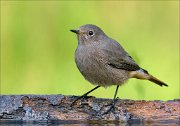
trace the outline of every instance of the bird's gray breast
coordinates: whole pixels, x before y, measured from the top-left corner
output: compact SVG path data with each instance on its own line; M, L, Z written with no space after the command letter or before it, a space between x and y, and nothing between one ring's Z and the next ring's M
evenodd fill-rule
M86 79L92 83L95 84L102 84L102 85L106 83L107 81L108 74L107 73L106 66L106 62L105 57L101 51L97 46L95 47L91 45L89 46L79 46L76 50L75 55L75 59L77 66L79 70L85 78Z
M124 81L123 76L124 76L121 70L113 68L112 67L108 65L108 56L104 53L103 49L96 46L93 47L92 45L87 47L87 46L80 45L76 50L75 55L75 59L77 66L79 70L85 78L93 84L97 84L103 86L108 86L114 84L120 84Z

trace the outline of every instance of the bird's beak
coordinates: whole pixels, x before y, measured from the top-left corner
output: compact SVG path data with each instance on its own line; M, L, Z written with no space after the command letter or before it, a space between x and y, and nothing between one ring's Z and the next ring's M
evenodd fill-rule
M78 30L71 30L69 31L73 32L77 34L80 34L80 31Z

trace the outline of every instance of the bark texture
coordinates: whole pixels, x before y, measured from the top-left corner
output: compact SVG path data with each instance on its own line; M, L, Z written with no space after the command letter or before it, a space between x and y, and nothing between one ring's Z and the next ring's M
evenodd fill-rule
M82 100L76 102L73 107L70 106L73 101L78 97L74 96L53 95L0 95L0 122L23 121L21 122L30 121L39 121L58 122L63 123L61 122L70 123L68 122L74 123L83 122L97 124L102 123L132 123L136 123L140 124L145 123L162 124L167 124L180 125L180 99L173 100L167 101L148 101L140 100L136 101L132 100L125 100L117 99L115 111L104 115L101 115L110 107L111 99L104 99L92 97Z

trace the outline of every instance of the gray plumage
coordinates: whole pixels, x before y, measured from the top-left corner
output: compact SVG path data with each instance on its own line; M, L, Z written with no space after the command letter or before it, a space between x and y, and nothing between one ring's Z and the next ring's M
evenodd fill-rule
M151 75L145 70L140 68L134 60L128 54L118 42L113 39L109 37L98 27L94 25L89 24L81 26L78 30L71 30L71 31L76 33L78 38L78 46L75 52L75 61L80 72L81 72L85 79L86 79L93 84L106 87L112 85L120 85L130 78L145 79L152 81L161 86L163 86L161 85L167 86L165 83L159 80Z

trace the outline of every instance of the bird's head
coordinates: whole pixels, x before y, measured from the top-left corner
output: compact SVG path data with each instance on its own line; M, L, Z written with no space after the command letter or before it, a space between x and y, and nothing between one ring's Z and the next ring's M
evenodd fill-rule
M99 41L103 39L102 38L106 36L104 32L98 27L94 25L90 24L88 24L81 26L79 29L75 30L69 30L72 32L76 33L78 38L78 42L79 44L83 44L86 45L101 42Z

